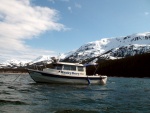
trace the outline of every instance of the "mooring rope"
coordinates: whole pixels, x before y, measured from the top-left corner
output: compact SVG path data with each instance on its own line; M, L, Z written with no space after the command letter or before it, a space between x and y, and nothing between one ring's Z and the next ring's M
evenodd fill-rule
M19 76L14 80L11 82L15 82L21 75L20 73Z
M88 85L92 84L90 83L90 79L88 77L87 75L87 77Z

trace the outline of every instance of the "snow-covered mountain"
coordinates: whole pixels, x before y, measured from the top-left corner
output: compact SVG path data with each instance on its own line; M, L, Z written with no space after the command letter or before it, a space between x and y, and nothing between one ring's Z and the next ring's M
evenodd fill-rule
M42 55L38 57L31 61L22 61L14 59L8 60L2 63L0 63L0 68L11 68L24 67L28 65L33 65L34 64L39 65L43 65L52 63L54 60L55 59L62 59L66 57L67 56L73 52L69 52L69 53L58 55L60 56L56 57L48 55Z
M52 61L51 57L53 56L45 55L41 55L43 56L40 56L30 62L31 63L46 62L51 62Z
M9 66L9 68L24 67L28 65L36 64L41 63L43 63L48 64L52 62L51 56L47 55L44 55L40 56L31 61L23 61L12 59L13 60L8 60L0 64L0 67L3 68L8 68Z
M105 38L97 41L91 42L88 43L82 46L69 56L65 57L65 60L70 61L76 62L80 61L84 61L93 58L100 57L106 59L113 59L125 57L130 56L132 56L136 54L140 54L148 52L150 52L150 32L146 32L144 33L140 33L127 36L123 37L109 38Z
M67 53L62 54L55 58L62 60L73 62L87 61L92 59L92 62L95 62L99 59L97 58L106 59L114 59L123 58L129 56L133 56L137 54L147 53L150 52L150 32L146 32L144 33L140 33L127 36L123 37L109 38L104 38L100 40L91 42L88 43L83 45L78 49L74 51L71 51ZM21 67L34 64L41 64L43 63L48 64L52 62L53 62L52 56L47 55L43 55L41 56L40 56L31 61L25 61L11 60L7 60L7 61L0 64L0 68L7 67Z

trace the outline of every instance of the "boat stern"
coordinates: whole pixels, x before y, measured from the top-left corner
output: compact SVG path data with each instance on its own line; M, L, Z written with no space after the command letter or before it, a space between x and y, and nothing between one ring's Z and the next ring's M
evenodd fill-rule
M100 83L101 85L105 85L107 81L107 76L101 76L101 80Z

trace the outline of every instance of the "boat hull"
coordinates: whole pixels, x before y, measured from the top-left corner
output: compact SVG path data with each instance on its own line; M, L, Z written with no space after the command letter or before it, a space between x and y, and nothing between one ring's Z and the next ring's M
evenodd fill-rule
M28 70L29 73L31 77L35 82L46 83L61 84L85 84L83 85L88 84L106 84L107 78L107 76L75 76L69 75L71 76L61 75L52 73L44 72L45 71L31 70L32 69Z

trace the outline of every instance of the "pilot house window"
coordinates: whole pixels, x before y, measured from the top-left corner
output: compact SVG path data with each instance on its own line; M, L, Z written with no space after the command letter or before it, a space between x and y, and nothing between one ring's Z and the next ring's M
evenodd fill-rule
M62 70L62 65L57 65L55 68L58 70Z
M76 71L76 66L64 65L64 70L69 70Z
M76 66L71 66L71 70L76 71Z
M78 66L78 71L84 71L84 68L80 66Z

